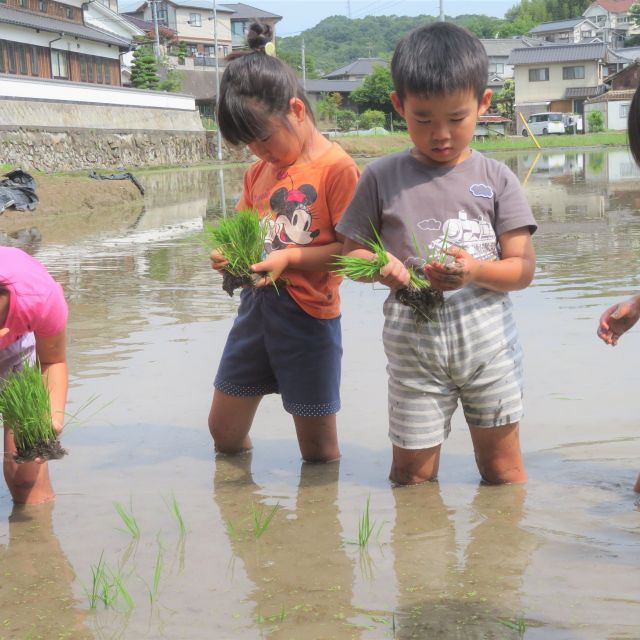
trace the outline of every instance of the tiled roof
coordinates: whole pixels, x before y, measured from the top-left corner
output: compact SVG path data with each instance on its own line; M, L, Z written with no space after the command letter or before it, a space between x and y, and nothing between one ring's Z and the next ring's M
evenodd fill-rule
M362 79L352 80L341 80L319 79L306 79L306 93L325 93L339 92L341 93L350 92L361 86L363 81Z
M566 88L564 96L565 99L586 98L596 96L602 94L606 89L605 85L600 85L596 87L574 87Z
M618 13L627 12L629 9L637 0L596 0L591 6L597 5L601 7L607 11L612 12Z
M248 20L265 18L281 20L283 17L243 3L225 3L221 5L233 11L231 19Z
M575 18L558 21L548 22L542 23L530 30L529 33L533 34L554 31L562 31L572 29L578 24L587 20L587 18L579 17L580 18Z
M165 0L169 3L181 8L194 8L212 11L213 9L213 5L212 0ZM216 5L217 12L228 14L233 13L233 10L228 8L224 5Z
M389 65L384 59L378 58L358 58L357 60L327 74L323 76L325 79L329 79L347 75L356 75L365 76L371 73L375 65Z
M623 100L631 100L635 93L636 89L629 89L623 90L610 91L597 96L591 98L585 102L590 104L595 103Z
M53 33L63 33L84 38L88 40L110 44L126 50L130 49L131 41L83 24L73 23L43 15L39 15L0 5L0 23L12 24L41 30Z
M486 52L489 57L508 56L513 49L525 46L522 38L497 38L495 39L483 39L481 40Z
M613 58L617 60L617 56L603 43L590 43L584 44L552 45L545 47L522 48L514 49L510 55L508 61L509 64L525 64L548 63L580 61L595 60L601 59L609 61Z

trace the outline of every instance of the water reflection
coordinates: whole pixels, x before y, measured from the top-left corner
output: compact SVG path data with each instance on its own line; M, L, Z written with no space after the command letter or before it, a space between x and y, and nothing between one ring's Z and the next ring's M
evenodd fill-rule
M72 590L75 574L65 555L53 530L52 519L54 503L33 506L14 506L8 520L8 542L0 547L0 566L2 570L2 581L0 585L0 610L2 614L2 626L0 637L13 638L72 638L81 640L93 637L84 625L84 614L74 600Z

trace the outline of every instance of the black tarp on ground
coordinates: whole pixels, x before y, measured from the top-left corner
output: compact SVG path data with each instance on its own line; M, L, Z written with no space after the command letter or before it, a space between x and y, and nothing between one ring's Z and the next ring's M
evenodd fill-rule
M18 210L23 211L27 210L32 211L36 209L39 200L36 194L36 185L35 181L31 175L19 169L17 169L5 174L0 180L0 214L6 209L12 207Z

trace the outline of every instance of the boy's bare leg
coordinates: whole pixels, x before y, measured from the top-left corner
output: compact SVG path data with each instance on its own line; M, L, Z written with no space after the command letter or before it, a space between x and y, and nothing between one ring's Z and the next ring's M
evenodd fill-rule
M213 438L216 451L221 453L230 454L239 453L251 449L252 445L248 434L262 396L231 396L215 388L208 420L209 429Z
M640 493L640 475L639 475L634 486L634 491Z
M519 422L508 425L488 428L469 426L477 464L479 471L484 481L491 484L514 483L522 483L527 481L527 475L522 457L519 440Z
M307 462L330 462L340 458L340 453L337 436L336 414L314 417L293 416L300 449L303 460Z
M393 458L389 478L392 482L403 485L419 484L428 481L436 479L438 471L441 445L424 449L403 449L393 444Z
M19 464L13 461L16 450L12 431L4 427L4 450L3 469L5 480L14 502L18 504L37 504L51 501L56 497L50 481L47 463L30 462Z

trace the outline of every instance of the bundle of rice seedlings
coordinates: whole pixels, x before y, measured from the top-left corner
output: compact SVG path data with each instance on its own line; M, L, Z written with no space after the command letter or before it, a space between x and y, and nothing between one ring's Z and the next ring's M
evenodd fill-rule
M67 452L61 446L52 423L49 393L42 376L39 364L31 364L25 361L21 369L10 372L0 383L0 413L3 419L4 426L12 429L17 450L14 460L20 463L40 458L47 460L62 458Z
M256 273L251 270L251 265L261 261L268 229L268 219L260 219L259 214L253 210L248 209L239 211L233 215L219 219L217 224L205 224L205 238L209 247L220 252L228 262L224 269L223 276L223 290L232 296L235 289L244 286L253 287L267 273Z
M428 321L432 319L433 309L443 303L444 299L442 292L433 288L428 280L414 266L409 266L408 270L410 278L409 284L405 287L396 291L396 298L400 303L410 307L418 320ZM373 228L374 239L361 241L375 254L372 259L355 256L335 256L335 262L338 267L335 271L347 278L355 280L372 280L389 261L387 252L376 229ZM423 256L423 251L418 249L419 255ZM417 242L414 236L414 242L417 247Z

